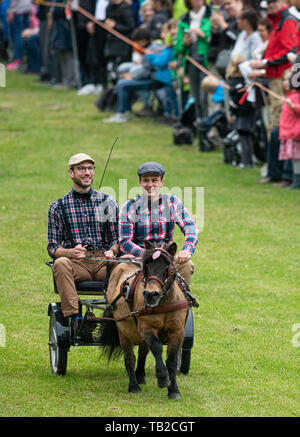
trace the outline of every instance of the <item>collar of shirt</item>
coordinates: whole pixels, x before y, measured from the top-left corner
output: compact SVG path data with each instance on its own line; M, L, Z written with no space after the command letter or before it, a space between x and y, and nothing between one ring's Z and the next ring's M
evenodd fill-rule
M91 198L92 190L91 188L87 193L81 193L77 191L73 188L72 190L72 194L75 200L76 199L89 200Z
M137 197L134 203L135 205L135 210L136 210L138 214L147 214L151 213L151 210L155 210L159 206L160 211L164 211L165 207L161 193L158 200L158 202L152 202L154 203L149 202L146 196L142 195Z

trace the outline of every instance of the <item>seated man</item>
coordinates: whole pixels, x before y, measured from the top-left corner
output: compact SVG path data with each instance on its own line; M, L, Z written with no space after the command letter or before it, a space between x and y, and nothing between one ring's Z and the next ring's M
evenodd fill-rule
M94 159L84 153L80 153L70 157L68 173L73 182L73 189L50 205L48 217L48 253L54 260L54 277L61 300L62 311L64 316L76 321L78 314L78 299L75 282L92 280L101 281L106 278L107 262L92 259L96 257L110 259L119 253L118 234L118 205L115 199L108 195L97 191L92 188L94 177ZM90 251L91 245L96 251Z
M185 235L185 242L183 247L175 257L175 263L177 270L189 285L194 268L191 258L195 250L196 245L198 241L198 230L189 213L185 208L180 200L176 196L169 194L161 194L160 191L164 184L164 177L165 169L161 164L154 162L148 162L141 165L138 169L139 183L143 190L143 194L138 196L134 199L126 202L121 209L119 224L119 236L120 248L122 252L138 257L142 254L145 245L145 241L165 242L172 241L173 237L174 225L176 223Z

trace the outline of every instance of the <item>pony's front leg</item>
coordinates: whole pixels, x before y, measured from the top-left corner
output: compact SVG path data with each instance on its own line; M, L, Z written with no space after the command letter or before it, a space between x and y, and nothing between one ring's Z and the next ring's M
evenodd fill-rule
M145 377L145 368L146 358L149 351L149 347L146 342L139 345L139 347L138 358L136 371L135 372L137 380L139 384L146 384Z
M162 355L163 349L161 341L158 338L153 332L149 332L151 333L146 334L144 338L148 344L156 362L156 374L158 382L158 387L161 388L168 387L170 383L167 369L163 361Z
M176 379L177 371L178 355L181 347L182 341L181 342L177 335L175 335L169 338L167 351L167 358L166 363L170 379L170 384L168 388L168 395L169 399L173 399L175 400L180 399L180 393L178 388Z
M120 344L122 348L124 355L124 359L125 367L127 371L129 379L129 386L128 391L131 393L140 393L141 391L135 372L135 357L133 347L133 342L121 334L119 334L120 340Z

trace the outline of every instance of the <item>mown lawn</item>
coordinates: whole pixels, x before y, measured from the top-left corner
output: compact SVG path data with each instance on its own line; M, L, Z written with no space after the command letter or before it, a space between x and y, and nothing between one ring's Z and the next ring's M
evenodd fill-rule
M75 91L55 91L39 84L35 78L15 72L8 75L6 88L0 88L0 142L1 146L0 249L1 269L0 292L0 323L6 328L6 344L0 348L0 416L95 416L118 417L124 416L167 417L232 416L300 416L299 363L300 347L293 346L293 325L300 322L299 299L300 270L299 265L300 239L300 192L258 185L259 170L237 170L222 163L222 152L199 154L197 145L180 147L172 145L171 129L149 120L135 119L126 124L114 125L102 123L104 116L94 106L95 97L77 97ZM127 394L128 381L122 359L109 365L100 357L98 348L72 348L69 354L67 376L54 378L49 369L47 303L58 300L53 291L50 269L43 264L47 261L47 215L49 204L70 189L71 184L66 172L68 157L81 151L91 154L97 161L95 184L97 189L110 147L116 137L118 138L103 184L114 189L119 201L119 179L127 179L128 190L137 186L136 167L145 160L158 160L166 166L166 184L169 188L204 187L204 225L194 259L195 269L192 291L200 303L200 308L194 310L195 337L190 374L177 377L183 399L177 402L168 401L166 390L157 389L153 358L149 356L147 364L147 384L139 396ZM176 242L182 243L182 235L177 231Z

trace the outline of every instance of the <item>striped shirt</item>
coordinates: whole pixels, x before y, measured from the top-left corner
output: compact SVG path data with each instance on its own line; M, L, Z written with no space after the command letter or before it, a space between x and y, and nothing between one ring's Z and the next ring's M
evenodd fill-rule
M85 198L80 195L73 189L62 197L62 201L70 228L73 241L69 237L58 199L49 206L48 219L48 244L47 249L50 256L55 259L55 252L59 247L72 248L78 244L82 244L84 237L90 243L94 244L97 250L103 249L107 250L114 244L118 244L118 222L119 208L115 199L109 195L90 189L90 198Z
M146 241L163 241L168 240L172 242L175 222L185 235L185 242L182 250L188 250L192 256L194 252L198 239L199 232L189 213L177 197L168 193L164 195L160 195L159 200L156 204L148 205L148 201L145 196L139 195L134 199L127 202L122 206L119 221L119 242L121 251L125 253L129 253L135 256L140 256Z

